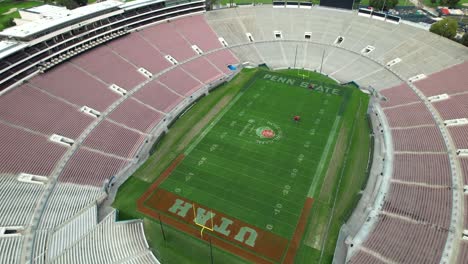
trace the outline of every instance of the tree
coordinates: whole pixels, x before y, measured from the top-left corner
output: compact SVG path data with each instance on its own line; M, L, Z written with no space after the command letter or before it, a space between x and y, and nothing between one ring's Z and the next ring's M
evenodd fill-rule
M88 0L74 0L78 5L79 6L84 6L88 4Z
M80 6L73 0L58 0L57 2L58 4L66 7L66 8L72 10L70 9L74 9Z
M9 18L6 20L1 22L3 23L0 26L0 28L6 28L10 27L15 26L14 20L13 18Z
M467 46L468 48L468 33L465 33L461 39L460 41L462 45Z
M431 25L430 31L433 33L440 35L447 38L452 39L454 38L457 32L457 29L458 25L456 20L449 18L445 18Z
M447 6L452 8L456 7L458 3L461 0L439 0L439 5L443 6Z
M398 3L398 0L370 0L368 4L377 10L386 10L394 8Z
M454 6L455 8L460 0L447 0L445 1L448 6L453 8Z

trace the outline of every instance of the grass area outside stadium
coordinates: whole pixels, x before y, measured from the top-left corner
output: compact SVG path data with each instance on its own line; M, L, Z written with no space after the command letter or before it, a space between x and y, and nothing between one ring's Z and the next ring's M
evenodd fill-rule
M396 6L399 7L414 7L414 4L409 0L399 0ZM358 6L362 7L366 7L370 6L369 2L371 1L367 0L361 0L360 2L356 1Z
M424 0L422 1L425 6L436 8L440 6L448 6L446 5L441 5L439 0L434 3L430 0ZM457 3L456 8L467 8L468 6L468 0L461 0Z
M39 1L22 1L6 0L0 2L0 31L1 31L6 28L9 21L11 19L20 17L19 12L16 10L23 8L29 8L37 6L44 4L43 2Z
M200 101L175 123L171 130L159 143L154 154L147 161L120 189L114 205L120 212L120 219L143 218L148 239L157 256L165 263L203 263L209 260L207 243L165 225L164 229L168 238L166 242L162 241L161 229L157 221L137 211L135 202L145 191L151 182L167 168L173 159L181 153L187 153L186 157L170 176L160 187L187 199L221 212L273 234L291 240L307 194L315 199L306 229L303 242L299 245L296 263L323 258L325 264L329 262L343 217L353 204L364 181L368 155L368 127L365 118L368 98L354 88L339 87L344 91L352 91L346 101L345 96L313 94L307 88L282 84L271 80L262 80L246 90L242 89L260 70L246 70L229 83L222 86ZM305 78L312 82L333 85L334 81L316 73L303 73L298 77L298 70L288 70L280 72L298 80ZM243 259L214 246L214 258L227 263L244 263ZM262 144L257 141L266 139L259 134L272 129L276 136L283 132L283 137L272 144ZM299 125L290 119L296 112L303 118ZM227 131L234 133L224 136L230 141L224 142L216 138ZM334 137L329 135L338 116L340 116ZM203 138L197 140L200 131L207 131ZM353 157L343 164L345 153ZM323 168L319 175L314 175L319 167ZM329 152L323 155L324 149L328 146ZM324 227L317 232L315 225ZM339 181L346 191L336 185ZM213 125L212 121L214 117L219 122ZM234 97L239 97L238 102L233 103ZM244 131L243 137L235 136ZM323 120L316 123L319 116ZM302 149L304 154L295 151ZM282 159L274 158L280 154ZM272 76L276 73L264 73ZM211 125L211 130L205 129Z

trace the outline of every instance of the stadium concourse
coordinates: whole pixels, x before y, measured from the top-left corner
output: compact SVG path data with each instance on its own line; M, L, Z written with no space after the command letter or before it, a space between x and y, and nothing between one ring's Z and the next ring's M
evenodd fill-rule
M346 262L360 263L468 263L468 242L464 238L464 230L468 230L468 200L463 191L468 182L468 61L468 49L411 25L391 23L361 16L356 13L316 7L308 9L285 9L268 6L230 9L205 12L205 1L156 1L138 0L129 3L108 1L76 9L68 14L51 14L43 21L32 22L5 30L0 35L9 38L0 43L0 182L0 251L0 263L95 263L159 263L146 242L142 220L117 222L115 209L103 216L99 212L109 212L100 206L117 187L147 158L149 148L185 108L218 84L228 80L236 74L227 65L266 63L271 68L301 68L319 71L343 83L353 81L363 88L373 87L382 102L372 105L382 122L388 159L374 207L368 210L368 219L356 236L347 238L348 252Z

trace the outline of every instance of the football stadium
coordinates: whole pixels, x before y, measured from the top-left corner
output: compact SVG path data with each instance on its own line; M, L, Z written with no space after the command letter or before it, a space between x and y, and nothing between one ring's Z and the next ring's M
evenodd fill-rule
M49 4L24 4L14 26L0 30L0 263L236 263L360 263L468 263L468 49L459 43L429 32L427 28L392 14L366 8L352 9L353 1L293 2L276 1L266 4L214 8L202 0L138 0L127 2L108 0L72 9Z

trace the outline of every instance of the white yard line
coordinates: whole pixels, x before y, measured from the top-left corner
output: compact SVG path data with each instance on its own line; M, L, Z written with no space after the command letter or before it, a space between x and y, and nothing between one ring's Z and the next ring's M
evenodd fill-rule
M323 152L315 174L311 185L307 195L308 197L313 198L313 197L315 193L319 178L325 166L326 160L337 131L337 129L341 119L341 116L337 116L332 127L332 129L328 138L325 148Z
M188 156L189 154L199 143L211 130L221 119L234 105L240 98L244 93L246 91L241 91L228 105L226 108L221 111L221 112L209 125L200 135L187 149L184 153L185 156ZM250 85L255 82L254 80Z

